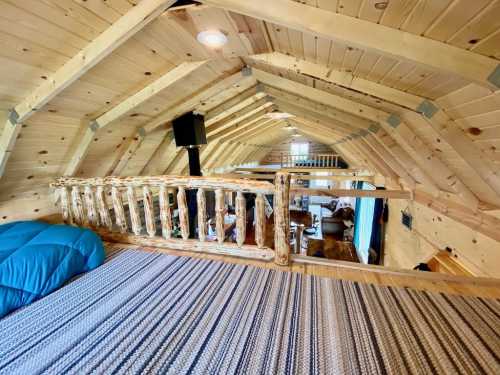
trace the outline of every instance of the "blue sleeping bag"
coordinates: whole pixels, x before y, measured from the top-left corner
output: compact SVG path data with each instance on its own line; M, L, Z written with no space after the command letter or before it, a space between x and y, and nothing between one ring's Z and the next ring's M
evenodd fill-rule
M102 264L105 256L104 249L101 239L91 230L64 225L53 225L37 221L22 221L0 225L0 318L13 310L30 303L50 293L61 286L69 279L78 274L95 268Z

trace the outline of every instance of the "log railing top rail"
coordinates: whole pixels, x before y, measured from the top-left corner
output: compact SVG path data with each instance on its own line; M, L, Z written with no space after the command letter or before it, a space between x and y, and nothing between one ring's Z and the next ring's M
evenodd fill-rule
M61 177L51 184L53 188L68 186L85 186L89 185L96 186L105 186L126 187L130 186L139 187L146 185L153 187L159 187L163 186L170 187L183 187L187 189L192 189L203 188L216 190L221 189L245 192L253 193L270 194L274 194L274 185L268 182L233 178L183 176L171 176L163 175L161 176L117 177L113 176L98 178L87 178Z

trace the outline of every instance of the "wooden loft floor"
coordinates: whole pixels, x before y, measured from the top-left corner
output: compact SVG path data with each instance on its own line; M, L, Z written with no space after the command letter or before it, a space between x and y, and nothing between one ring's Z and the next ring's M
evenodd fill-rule
M185 256L196 258L208 259L230 263L250 265L258 267L269 268L281 271L297 272L305 274L366 283L423 290L431 292L500 299L500 280L483 278L461 277L427 272L399 270L378 266L364 265L352 263L301 256L293 256L290 266L279 266L272 262L210 254L151 247L142 247L126 244L113 243L107 242L106 247L107 251L124 248L139 248L146 251L159 252L177 256Z

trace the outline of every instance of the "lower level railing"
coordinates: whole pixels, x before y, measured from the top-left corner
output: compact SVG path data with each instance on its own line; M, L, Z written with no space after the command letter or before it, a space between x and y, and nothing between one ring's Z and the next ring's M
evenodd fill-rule
M298 168L296 167L305 168L338 168L339 164L339 156L336 154L320 154L312 153L305 155L297 155L286 153L281 153L280 158L280 164L282 168Z
M283 173L277 173L274 183L241 179L231 179L211 177L162 176L134 177L77 178L65 177L60 178L50 186L55 188L64 221L69 224L93 227L105 240L150 246L229 255L270 260L274 259L277 264L284 265L288 264L290 255L289 234L290 230L289 207L289 195L290 175ZM265 247L266 229L266 197L272 198L274 221L274 247ZM254 214L255 245L245 244L247 223L247 201L250 197L255 199ZM225 219L229 204L233 202L234 193L235 229L235 242L226 241ZM194 226L196 233L190 233L190 223L189 208L192 204L191 199L196 201L197 211ZM207 211L207 195L211 192L215 202L212 219ZM173 210L174 206L177 214L174 219Z

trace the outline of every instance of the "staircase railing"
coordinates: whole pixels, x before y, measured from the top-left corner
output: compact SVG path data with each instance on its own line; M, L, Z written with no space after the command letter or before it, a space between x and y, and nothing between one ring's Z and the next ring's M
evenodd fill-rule
M277 173L274 184L269 182L211 177L154 176L89 178L62 177L50 186L56 189L63 219L68 224L93 227L105 240L147 246L229 255L269 260L274 259L275 263L282 265L288 264L290 255L289 235L290 231L289 204L289 194L290 176L285 173ZM236 243L226 241L224 219L227 210L225 197L235 191ZM245 244L247 221L245 193L255 195L255 245ZM273 196L274 232L274 248L265 247L266 229L265 196ZM215 191L215 223L216 241L209 241L207 237L208 225L207 220L206 191ZM190 236L187 190L196 190L197 212L197 240ZM177 201L180 238L175 238L173 231L173 218L170 200L172 195ZM155 201L158 205L160 211L156 212ZM157 214L159 214L159 225L157 225Z

